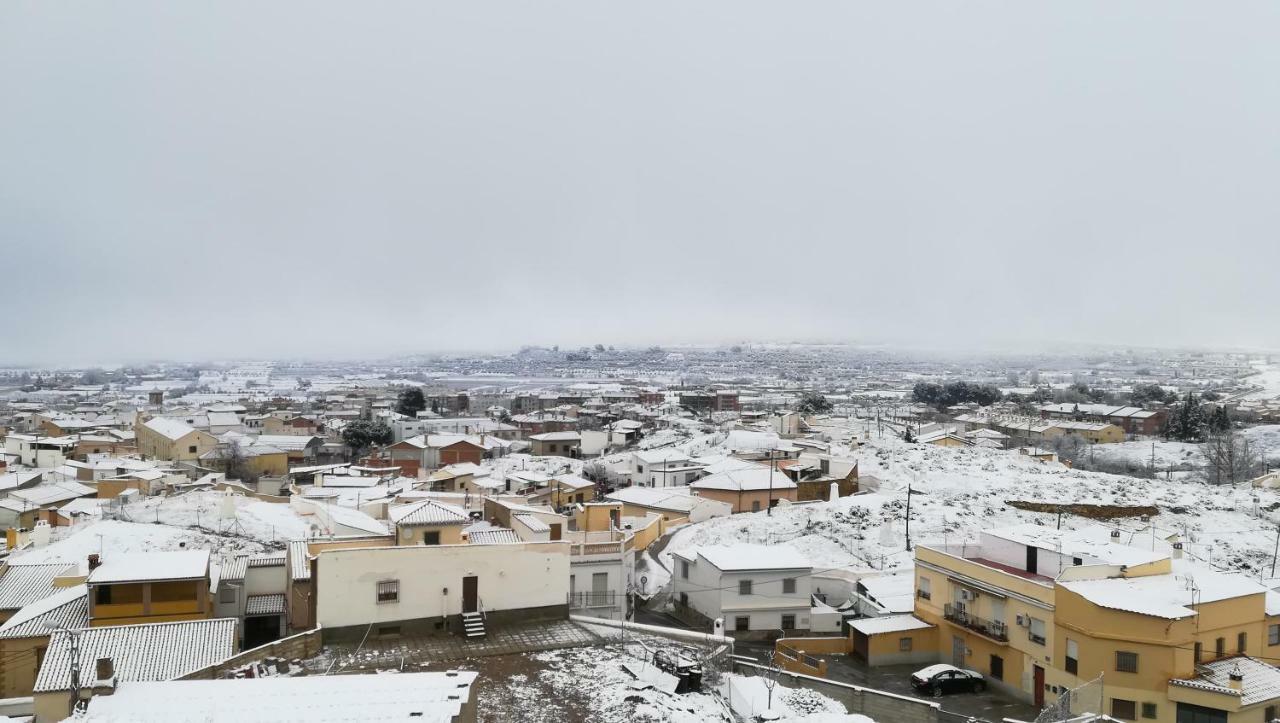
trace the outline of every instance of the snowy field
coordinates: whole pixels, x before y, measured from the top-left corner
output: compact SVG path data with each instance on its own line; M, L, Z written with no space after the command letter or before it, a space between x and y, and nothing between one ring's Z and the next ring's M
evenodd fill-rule
M884 487L878 492L809 505L779 506L770 516L764 512L740 514L678 529L660 557L669 570L671 552L708 544L747 542L791 545L808 556L817 569L846 568L858 571L898 568L912 564L905 540L906 489L909 482L917 494L912 495L910 533L913 542L974 540L983 528L1029 522L1056 525L1056 515L1017 510L1004 504L1006 500L1159 506L1161 513L1149 524L1132 517L1109 524L1123 531L1123 541L1139 544L1153 536L1183 535L1188 554L1223 568L1270 574L1271 557L1276 540L1280 494L1273 490L1254 490L1250 488L1211 487L1188 479L1152 480L1069 469L1057 463L1041 463L1014 452L976 448L953 449L924 445L910 445L891 437L873 439L855 453L861 458L860 473L881 478ZM1063 515L1062 526L1072 528L1094 524L1091 520Z
M1270 400L1280 398L1280 366L1274 365L1261 365L1257 365L1260 374L1249 377L1244 381L1249 385L1260 386L1260 390L1244 395L1243 399L1258 400Z

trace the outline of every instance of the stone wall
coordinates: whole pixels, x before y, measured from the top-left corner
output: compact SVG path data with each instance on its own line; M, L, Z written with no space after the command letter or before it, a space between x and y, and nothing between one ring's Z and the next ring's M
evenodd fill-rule
M311 658L318 654L322 646L321 630L316 628L311 630L291 636L245 651L213 665L179 678L183 680L203 680L223 678L230 672L247 664L267 658L272 657L290 660Z

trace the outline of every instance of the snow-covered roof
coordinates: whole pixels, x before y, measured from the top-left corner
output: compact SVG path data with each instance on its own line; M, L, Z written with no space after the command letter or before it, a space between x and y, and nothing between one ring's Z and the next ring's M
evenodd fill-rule
M468 543L477 545L498 544L512 544L521 543L522 541L513 530L506 528L489 528L468 533Z
M388 530L383 522L361 511L335 504L328 504L323 506L325 512L334 523L374 534L387 534Z
M284 594L264 594L260 595L251 595L246 598L245 616L284 614L286 602Z
M1260 660L1245 656L1237 656L1203 663L1198 666L1199 675L1192 679L1171 679L1170 684L1239 697L1241 707L1280 698L1280 669ZM1230 676L1234 671L1243 677L1240 691L1230 688Z
M323 440L318 437L307 435L259 435L256 439L256 444L265 445L286 451L302 451L311 446L318 446Z
M562 485L571 489L578 490L593 487L595 483L577 475L571 474L557 475L554 479Z
M91 677L98 659L109 658L113 661L116 678L118 682L171 680L225 660L235 653L238 620L234 618L83 628L78 631L79 669ZM71 690L72 634L53 630L47 651L34 686L35 693Z
M1180 564L1183 560L1176 560L1173 573L1124 578L1059 581L1059 585L1101 607L1168 619L1179 619L1193 616L1197 613L1191 606L1255 594L1264 595L1266 588L1241 574L1219 572L1203 566Z
M736 571L812 569L812 564L808 558L794 548L784 545L769 546L750 544L739 544L730 546L704 546L673 553L678 556L694 562L700 556L722 572Z
M607 499L649 508L686 513L690 512L698 500L690 494L687 488L651 488L636 486L619 489L606 495Z
M28 488L9 491L9 497L28 504L29 508L50 505L96 494L96 489L76 482L68 481L56 482L58 483L43 484Z
M689 454L679 449L663 448L658 449L646 450L632 452L635 458L647 464L653 464L689 461L692 459Z
M415 503L391 508L388 515L393 522L399 525L439 525L462 524L470 522L470 518L466 510L450 505L440 503L433 500L425 500Z
M564 441L581 441L581 436L578 432L568 431L561 431L557 432L551 432L529 435L528 440L549 442Z
M779 490L796 488L796 484L781 472L774 472L769 466L760 466L753 468L733 470L711 475L695 481L688 486L694 489L713 489L735 491L757 491L771 489Z
M24 606L0 627L0 638L8 639L32 637L43 637L49 635L49 625L56 625L74 629L88 626L88 613L87 588L83 584L62 589L63 590Z
M549 532L551 528L548 524L531 514L517 514L512 516L534 532Z
M1089 558L1091 563L1102 563L1114 565L1142 565L1169 557L1167 553L1112 542L1109 529L1101 525L1093 525L1075 530L1065 530L1032 523L1026 523L1007 527L985 530L983 534L1027 546L1079 557Z
M907 631L931 628L932 624L925 622L912 615L893 615L861 619L849 621L850 627L866 635L872 635Z
M11 564L0 578L0 610L17 610L53 594L58 591L53 584L54 579L71 567L72 563L59 562L46 564Z
M93 697L84 720L98 722L129 720L138 723L193 723L206 720L210 711L216 711L219 718L254 723L296 719L322 723L356 720L412 720L427 723L450 723L472 696L472 688L477 672L450 671L380 675L271 677L237 680L199 680L121 684L112 695Z
M205 577L209 568L209 550L186 550L181 551L120 553L103 555L101 565L88 574L87 582L93 584L137 582L144 581L192 579Z
M221 562L218 575L218 580L243 581L247 573L249 559L249 555L237 555L232 557L224 558Z
M166 417L155 417L142 424L148 429L172 441L178 440L196 430L182 421L177 419Z
M311 574L309 549L306 540L294 540L289 542L288 556L291 572L290 576L292 580L311 580Z

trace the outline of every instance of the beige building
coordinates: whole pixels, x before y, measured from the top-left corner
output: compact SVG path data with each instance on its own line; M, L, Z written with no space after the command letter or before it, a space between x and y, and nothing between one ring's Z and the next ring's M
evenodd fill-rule
M186 461L198 463L201 456L215 449L218 445L218 440L212 435L189 426L179 420L162 417L155 417L135 426L137 450L146 459L157 459L171 461Z

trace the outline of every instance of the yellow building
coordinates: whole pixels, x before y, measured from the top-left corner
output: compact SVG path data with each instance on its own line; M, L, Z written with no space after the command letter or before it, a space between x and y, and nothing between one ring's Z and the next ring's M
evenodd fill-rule
M217 447L218 441L215 437L205 432L195 429L176 419L156 417L135 426L135 440L138 452L146 459L156 459L172 461L198 461L201 456Z
M90 556L90 571L86 581L88 587L89 623L90 627L203 619L211 616L212 608L209 592L209 554L207 550L187 551L109 554L99 561L97 554Z
M462 543L462 528L473 522L465 509L429 500L424 500L406 505L394 507L389 511L389 517L396 527L396 538L399 545L450 545Z
M1104 713L1116 719L1184 723L1264 723L1280 711L1280 671L1258 659L1280 657L1280 597L1244 576L1216 571L1181 558L1180 545L1153 550L1122 545L1101 525L1070 532L1031 524L982 532L979 542L950 545L919 545L916 551L916 617L937 626L937 659L983 673L989 685L1039 706L1084 685L1093 693L1075 695L1076 712Z

